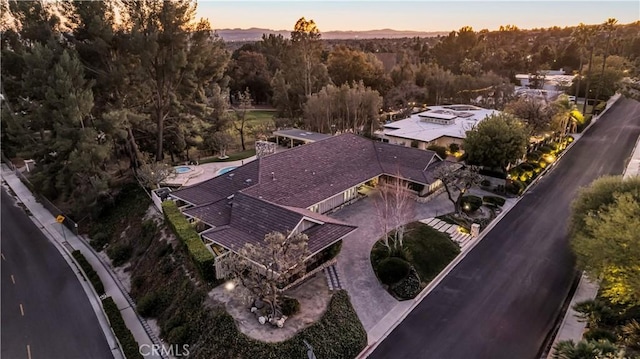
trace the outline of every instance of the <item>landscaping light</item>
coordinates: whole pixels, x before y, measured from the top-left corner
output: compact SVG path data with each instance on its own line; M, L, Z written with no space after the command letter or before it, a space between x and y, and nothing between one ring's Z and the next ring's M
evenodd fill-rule
M231 291L235 289L235 283L232 281L227 281L224 286L225 290Z

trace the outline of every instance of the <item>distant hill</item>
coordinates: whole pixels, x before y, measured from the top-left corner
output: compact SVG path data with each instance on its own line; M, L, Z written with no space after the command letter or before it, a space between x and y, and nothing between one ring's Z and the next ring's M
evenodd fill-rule
M410 31L403 31L388 29L382 29L378 30L358 31L326 31L321 33L323 39L361 39L384 38L424 37L434 37L440 35L445 35L449 32L432 32ZM256 41L260 40L263 34L270 34L281 35L286 38L290 37L291 30L276 30L257 28L241 29L237 28L235 29L217 29L216 31L224 40L229 42L244 41Z

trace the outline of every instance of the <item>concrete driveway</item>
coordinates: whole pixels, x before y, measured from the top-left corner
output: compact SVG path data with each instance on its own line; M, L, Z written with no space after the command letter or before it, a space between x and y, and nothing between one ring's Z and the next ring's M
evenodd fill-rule
M359 228L343 240L342 250L338 256L336 268L340 276L342 287L347 290L350 295L352 303L364 327L369 332L388 313L400 303L384 290L372 268L370 261L370 252L374 244L383 234L376 212L375 203L378 193L374 191L369 196L334 213L330 216L354 225ZM416 203L414 220L425 219L453 211L453 205L443 193L427 203L422 204Z

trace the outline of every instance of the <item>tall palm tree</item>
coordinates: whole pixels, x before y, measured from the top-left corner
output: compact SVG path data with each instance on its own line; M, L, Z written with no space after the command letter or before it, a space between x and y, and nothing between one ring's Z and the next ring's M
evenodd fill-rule
M602 24L602 28L606 33L606 46L605 51L603 55L603 61L601 70L600 79L599 85L596 94L596 101L598 101L602 88L604 85L604 74L606 65L606 61L609 54L609 52L612 35L615 29L616 23L617 25L618 20L614 18L609 18Z
M591 72L593 60L593 55L595 47L596 47L597 39L596 35L599 27L589 27L586 36L586 40L587 49L589 49L589 61L587 71L587 84L585 90L585 101L583 105L582 113L585 114L586 112L586 108L588 103L589 95L591 80Z
M573 30L572 35L574 41L579 47L579 58L580 62L578 70L577 78L576 91L575 96L577 101L579 94L582 76L583 60L583 55L584 49L588 41L588 32L589 28L585 24L581 23Z

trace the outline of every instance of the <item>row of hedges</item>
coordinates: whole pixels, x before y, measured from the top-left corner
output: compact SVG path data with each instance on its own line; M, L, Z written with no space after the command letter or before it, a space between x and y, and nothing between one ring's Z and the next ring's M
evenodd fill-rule
M117 306L111 297L108 297L102 300L103 307L108 317L111 326L121 345L126 358L130 359L133 358L143 358L139 351L139 346L128 327L127 327Z
M104 286L100 278L97 273L79 250L74 250L71 254L87 276L92 285L99 296L101 296L105 294Z
M551 141L541 146L536 150L531 152L526 155L527 161L520 164L509 171L510 180L505 187L505 191L512 194L520 195L524 190L542 171L556 160L556 156L565 150L569 144L573 142L574 138L570 136L566 136L565 138L558 142Z
M249 358L272 359L298 359L307 357L307 349L302 340L306 340L313 348L317 358L354 358L367 346L367 334L350 302L346 291L340 290L333 295L324 314L320 320L299 332L294 337L282 342L272 343L262 342L249 338L238 330L234 318L223 310L217 310L211 313L206 313L202 320L208 323L214 323L214 328L203 333L206 345L200 346L192 352L193 357L206 358Z
M210 281L215 281L216 277L215 275L214 258L213 254L208 250L193 227L181 212L173 201L164 201L162 204L163 211L166 219L175 234L186 246L191 256L203 279Z
M499 207L501 207L505 204L506 200L502 197L494 196L484 196L482 199L484 203L492 205Z

